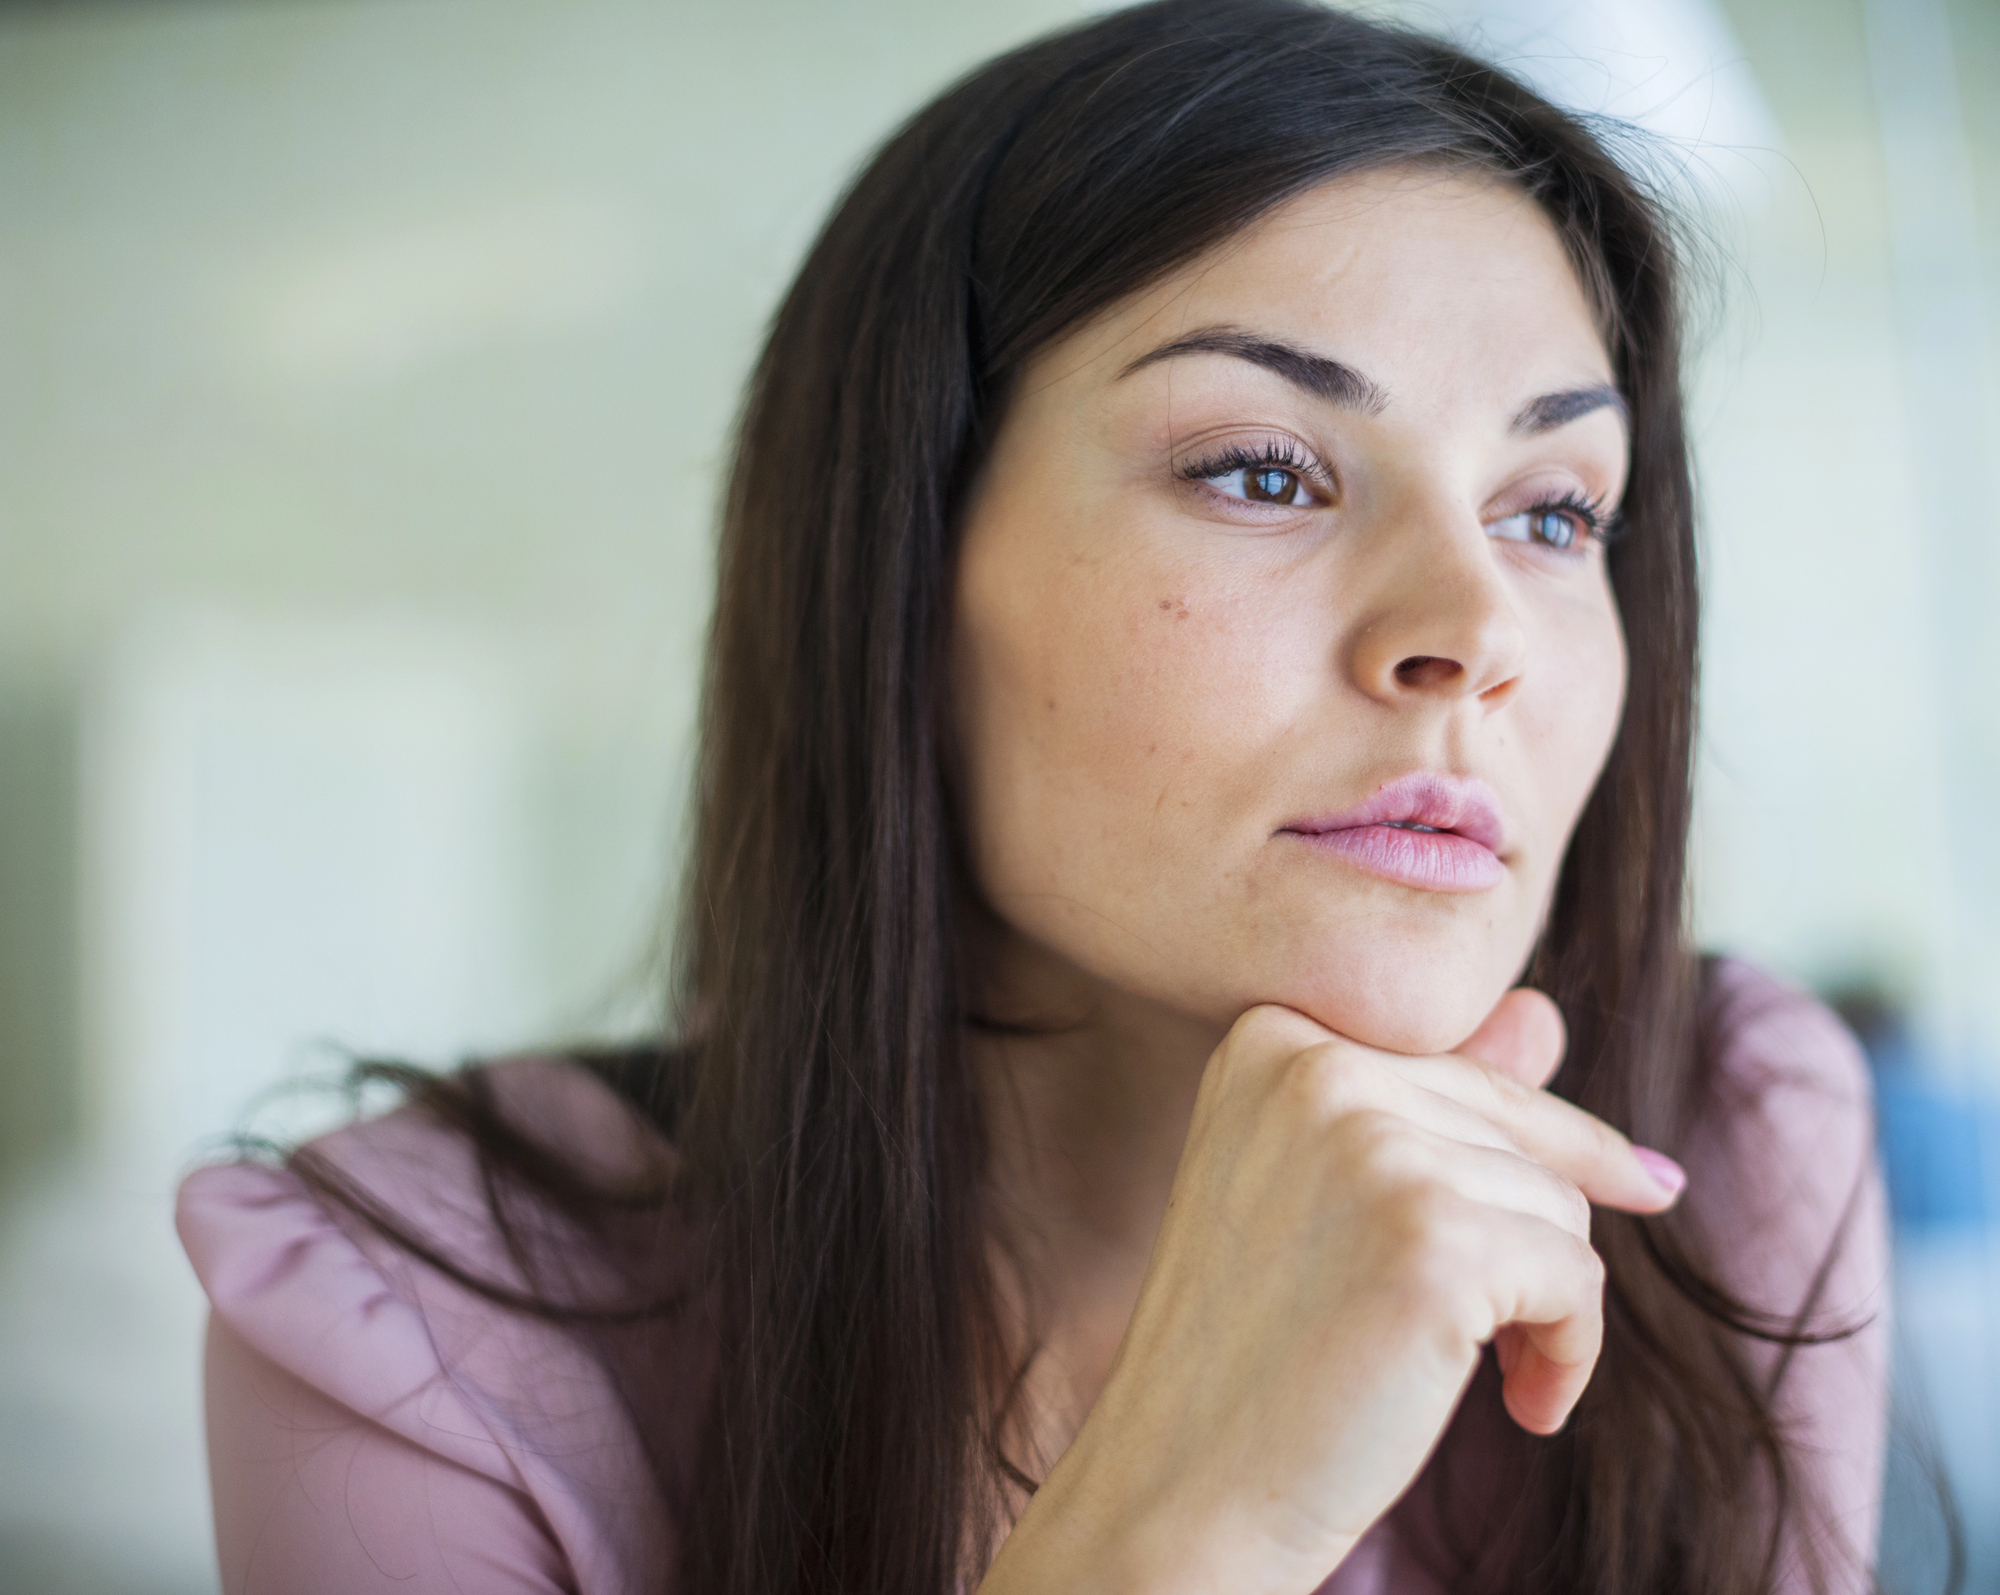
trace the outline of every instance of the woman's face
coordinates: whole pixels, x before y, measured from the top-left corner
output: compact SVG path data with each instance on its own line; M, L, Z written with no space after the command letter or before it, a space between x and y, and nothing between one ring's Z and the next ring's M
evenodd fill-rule
M1515 188L1480 178L1406 169L1329 183L1043 352L1022 375L969 506L957 579L953 671L967 825L977 883L1009 946L993 949L1087 993L1095 983L1220 1027L1257 1002L1286 1003L1351 1038L1406 1051L1442 1050L1464 1039L1519 972L1541 924L1570 831L1607 755L1624 699L1625 649L1593 517L1609 519L1626 482L1627 428L1592 312L1551 223Z

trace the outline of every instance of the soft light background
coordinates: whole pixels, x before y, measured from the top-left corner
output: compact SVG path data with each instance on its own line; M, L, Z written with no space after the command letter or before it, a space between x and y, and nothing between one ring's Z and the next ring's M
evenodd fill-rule
M448 1061L466 1049L643 1023L659 914L674 868L719 458L758 330L844 175L899 117L976 59L1084 11L1074 0L332 0L117 3L0 7L0 1588L161 1595L212 1589L195 1365L201 1308L166 1223L172 1177L277 1081L337 1067L338 1044ZM1922 1468L1947 1466L1968 1521L1972 1587L2000 1591L2000 1266L1994 1249L2000 1073L2000 424L1993 330L2000 322L2000 7L1983 0L1510 0L1407 8L1475 39L1575 105L1642 121L1715 250L1695 393L1710 595L1697 917L1708 942L1744 951L1873 1015L1901 1224L1901 1420L1885 1569L1908 1588L1942 1587ZM340 1110L289 1104L280 1130Z

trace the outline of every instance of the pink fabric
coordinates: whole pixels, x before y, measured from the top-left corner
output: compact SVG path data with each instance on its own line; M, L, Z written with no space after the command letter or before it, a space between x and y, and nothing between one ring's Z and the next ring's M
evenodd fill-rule
M628 1419L601 1373L561 1330L501 1310L320 1205L288 1171L236 1164L199 1170L184 1183L177 1217L183 1242L212 1304L205 1375L219 1562L226 1595L362 1595L366 1592L619 1595L654 1587L646 1575L672 1555L671 1531ZM1721 976L1733 1017L1724 1064L1726 1110L1689 1158L1694 1189L1728 1247L1729 1282L1757 1304L1788 1312L1800 1302L1851 1193L1859 1193L1845 1249L1822 1294L1832 1321L1874 1320L1851 1340L1800 1351L1780 1390L1803 1457L1859 1565L1872 1555L1886 1410L1887 1223L1872 1156L1868 1082L1854 1042L1825 1009L1738 963ZM518 1277L488 1219L468 1148L421 1116L399 1111L317 1142L330 1159L485 1278ZM529 1059L496 1070L508 1109L555 1143L608 1168L658 1153L596 1079L559 1063ZM1323 1586L1328 1595L1442 1595L1387 1522Z

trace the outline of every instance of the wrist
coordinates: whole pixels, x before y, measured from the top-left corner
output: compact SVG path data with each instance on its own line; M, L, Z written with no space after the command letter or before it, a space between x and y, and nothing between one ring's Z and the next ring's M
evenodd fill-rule
M1353 1548L1354 1540L1303 1550L1288 1544L1275 1525L1251 1521L1232 1495L1184 1477L1168 1479L1146 1448L1118 1448L1116 1455L1094 1456L1086 1427L1020 1516L980 1586L980 1595L1066 1595L1070 1591L1123 1595L1300 1595L1316 1589Z

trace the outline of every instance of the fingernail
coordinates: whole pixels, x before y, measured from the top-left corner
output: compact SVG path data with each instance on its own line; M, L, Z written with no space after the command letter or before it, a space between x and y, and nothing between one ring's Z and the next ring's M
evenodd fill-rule
M1670 1195L1678 1195L1687 1184L1687 1174L1679 1164L1662 1153L1643 1146L1633 1146L1634 1155L1657 1185Z

